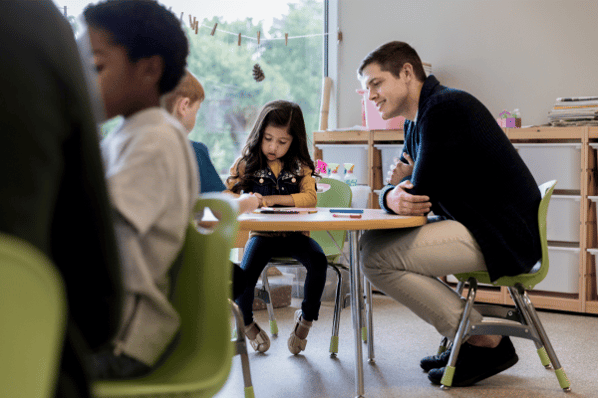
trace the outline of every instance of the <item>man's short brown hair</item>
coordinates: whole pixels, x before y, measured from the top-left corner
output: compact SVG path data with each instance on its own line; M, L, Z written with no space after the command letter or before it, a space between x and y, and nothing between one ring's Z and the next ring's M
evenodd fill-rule
M375 63L379 65L381 70L390 72L395 78L400 78L400 73L405 63L411 64L416 78L422 82L426 80L426 76L421 59L415 50L408 43L397 41L393 41L382 45L368 54L363 60L357 72L361 78L364 68L371 64Z
M184 97L189 98L191 104L193 104L197 101L203 101L205 98L205 93L203 87L199 81L189 70L185 70L185 74L181 79L178 85L171 91L165 94L161 99L162 105L169 113L172 113L176 102L179 98Z

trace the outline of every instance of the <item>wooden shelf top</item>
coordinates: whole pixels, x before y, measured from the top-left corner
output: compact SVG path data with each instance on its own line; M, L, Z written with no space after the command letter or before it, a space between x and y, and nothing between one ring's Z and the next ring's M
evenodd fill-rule
M404 138L404 134L403 130L348 130L338 131L329 130L325 131L315 131L313 134L313 138L314 142L324 142L335 141L339 142L343 141L347 142L352 141L369 141L371 139L375 141L402 141Z

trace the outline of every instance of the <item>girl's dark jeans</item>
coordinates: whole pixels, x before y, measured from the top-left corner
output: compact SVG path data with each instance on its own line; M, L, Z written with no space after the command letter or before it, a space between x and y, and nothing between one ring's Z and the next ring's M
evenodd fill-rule
M258 278L265 267L273 257L290 257L302 263L307 268L307 273L304 288L304 298L302 305L303 316L306 321L317 320L321 302L321 298L325 285L327 270L327 259L320 245L313 239L300 233L293 233L284 237L252 236L246 245L241 266L245 271L247 286L244 292L236 301L243 313L245 326L253 322L253 314L252 309L254 297L254 291Z

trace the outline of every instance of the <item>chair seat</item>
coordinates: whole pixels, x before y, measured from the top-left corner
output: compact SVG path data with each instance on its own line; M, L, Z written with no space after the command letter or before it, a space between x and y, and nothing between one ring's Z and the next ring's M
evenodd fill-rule
M474 277L480 283L491 284L495 286L503 286L507 287L514 286L517 284L521 284L528 290L530 290L544 278L544 275L540 275L539 273L541 266L541 262L537 262L529 273L525 273L513 276L505 276L500 278L493 282L490 279L488 272L484 271L478 271L467 273L462 273L453 275L461 282L466 282L470 277Z

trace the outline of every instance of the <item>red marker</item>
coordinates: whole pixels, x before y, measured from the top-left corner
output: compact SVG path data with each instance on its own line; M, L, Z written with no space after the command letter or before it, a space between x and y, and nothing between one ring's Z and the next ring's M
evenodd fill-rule
M333 217L342 218L346 218L359 219L363 216L360 214L345 214L333 213Z

